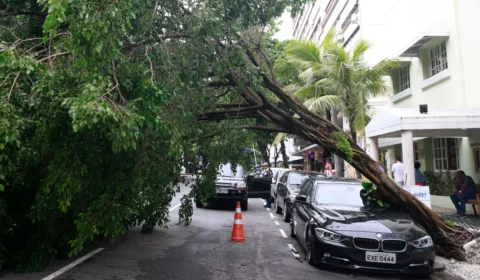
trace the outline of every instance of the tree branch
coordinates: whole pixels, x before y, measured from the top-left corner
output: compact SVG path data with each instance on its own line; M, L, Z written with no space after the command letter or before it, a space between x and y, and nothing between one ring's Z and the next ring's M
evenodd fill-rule
M254 125L244 125L240 126L233 127L231 128L235 130L238 129L246 129L257 130L275 133L291 133L291 131L287 131L286 129L277 127L258 126ZM225 129L225 130L215 132L201 136L196 140L198 141L217 136L230 130Z
M13 12L9 12L2 14L0 14L0 17L12 16L25 15L29 15L41 17L45 18L49 14L41 12L25 11L11 11Z

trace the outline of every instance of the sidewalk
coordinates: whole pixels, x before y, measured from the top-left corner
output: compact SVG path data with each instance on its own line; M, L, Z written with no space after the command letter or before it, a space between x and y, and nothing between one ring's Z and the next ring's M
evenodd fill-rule
M456 224L464 227L467 229L477 230L478 234L477 238L480 237L480 217L476 217L472 215L468 215L463 217L461 216L455 216L456 212L454 210L442 208L434 206L432 206L432 210L439 214L445 220L451 220L455 221Z
M446 273L460 277L465 280L470 279L480 279L480 264L479 260L480 252L480 248L477 248L466 257L470 260L466 262L461 262L453 260L449 260L441 257L437 257L437 262L444 264L446 268ZM432 210L438 213L445 220L449 220L454 221L457 226L461 226L473 233L476 239L480 238L480 218L470 215L464 217L455 215L455 211L448 209L436 207L432 207Z

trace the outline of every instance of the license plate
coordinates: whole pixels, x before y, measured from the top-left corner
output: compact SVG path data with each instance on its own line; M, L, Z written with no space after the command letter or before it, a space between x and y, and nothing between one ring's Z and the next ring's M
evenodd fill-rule
M367 262L384 263L395 264L396 262L396 254L392 253L373 252L367 251L366 254L366 260Z
M217 193L222 193L223 194L228 193L228 189L226 188L217 188L217 192L216 190Z

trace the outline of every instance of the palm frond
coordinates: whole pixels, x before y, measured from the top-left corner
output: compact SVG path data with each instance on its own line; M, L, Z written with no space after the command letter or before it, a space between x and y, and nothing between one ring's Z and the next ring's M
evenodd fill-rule
M282 89L290 95L292 95L299 90L302 89L302 85L297 83L292 83L294 84L287 85Z
M286 133L278 133L273 141L271 145L274 147L275 147L283 140L284 140L287 135Z
M353 51L352 52L352 63L356 64L362 62L363 60L363 56L364 56L366 52L370 47L369 43L365 40L361 39L354 47Z
M305 101L304 104L310 111L323 115L325 112L327 110L338 107L338 106L341 101L340 97L333 95L326 95L319 97L311 98Z
M305 86L297 90L294 94L297 98L301 100L305 100L316 97L321 97L319 96L324 95L323 92L322 88L316 85L307 85L309 86Z
M321 53L319 49L315 43L311 41L301 41L293 40L286 46L285 50L287 57L312 63L319 63L321 60Z

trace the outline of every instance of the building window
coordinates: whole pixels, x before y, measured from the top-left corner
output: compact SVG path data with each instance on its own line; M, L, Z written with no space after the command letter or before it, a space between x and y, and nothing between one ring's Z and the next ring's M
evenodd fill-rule
M418 143L416 142L413 143L414 147L414 160L417 161L419 160L418 145Z
M447 170L454 171L460 169L459 159L458 144L458 140L455 138L433 138L434 166L435 170Z
M446 42L443 42L429 50L430 68L430 76L433 76L439 73L448 68L447 57L446 46Z
M399 81L399 92L401 92L405 90L410 88L410 64L399 69L398 75Z

